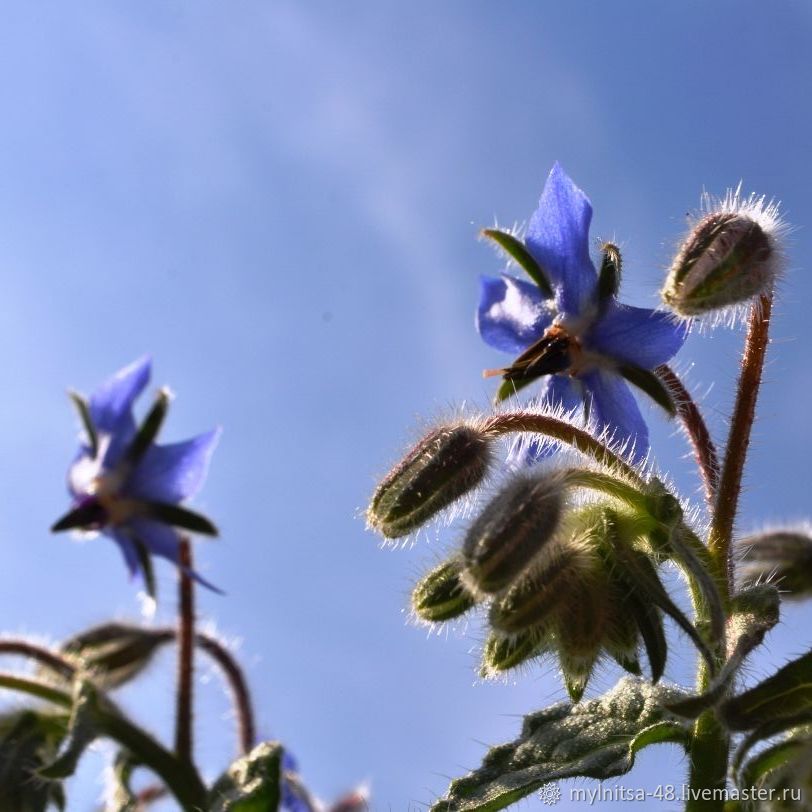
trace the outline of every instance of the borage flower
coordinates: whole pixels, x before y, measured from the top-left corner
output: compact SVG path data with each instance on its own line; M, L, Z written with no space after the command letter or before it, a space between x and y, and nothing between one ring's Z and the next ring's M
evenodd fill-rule
M581 408L597 429L625 448L634 461L642 461L648 450L648 429L626 381L635 384L673 414L673 403L665 387L652 370L668 361L682 346L688 329L665 312L619 304L617 299L621 262L618 248L611 243L603 244L600 274L596 270L589 253L589 229L592 213L590 201L556 162L551 171L523 241L508 233L488 228L482 233L500 245L530 276L533 283L504 274L497 278L483 278L477 324L482 339L497 349L519 355L513 363L504 369L486 371L486 376L502 375L504 380L496 400L501 401L539 378L545 378L540 403L569 410Z
M181 531L188 531L210 535L217 535L216 527L205 517L180 505L198 492L205 480L211 456L219 438L220 430L216 429L186 441L160 446L155 441L168 409L169 392L160 389L153 406L140 426L136 425L132 410L134 402L148 384L151 372L150 358L142 358L113 375L86 400L77 394L70 394L82 419L85 435L77 455L68 472L68 488L74 500L73 508L52 526L54 532L72 529L102 533L118 543L132 577L141 574L150 595L154 592L150 555L155 555L177 563ZM212 586L195 575L204 585Z

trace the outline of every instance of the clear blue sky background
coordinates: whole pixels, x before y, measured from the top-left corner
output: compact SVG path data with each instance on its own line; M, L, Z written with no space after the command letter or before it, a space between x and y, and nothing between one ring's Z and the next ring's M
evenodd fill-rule
M466 402L485 407L491 390L479 374L501 358L481 344L473 328L478 276L501 268L492 251L474 239L479 226L528 218L552 162L558 159L593 199L595 237L615 237L626 250L625 300L650 306L686 220L704 188L718 193L743 178L746 189L780 198L795 231L779 307L740 529L802 517L810 506L810 283L812 8L806 1L646 2L188 2L7 3L0 32L0 253L3 365L1 455L2 626L58 639L110 616L138 617L138 602L113 545L103 539L82 544L48 534L48 524L65 509L64 470L73 453L77 426L64 393L68 385L88 391L109 373L147 351L155 356L156 386L168 382L178 395L164 436L177 440L221 423L225 432L199 505L220 523L223 538L197 546L200 569L229 595L200 594L201 611L229 638L239 638L266 735L281 737L298 756L308 782L324 797L370 778L377 810L415 810L444 790L449 777L477 764L487 744L508 739L519 729L518 715L564 697L552 666L535 669L508 685L478 683L474 673L479 626L438 638L405 624L404 609L412 580L456 540L452 530L397 552L381 550L358 516L376 480L426 421ZM741 333L722 331L689 340L680 361L722 434ZM233 751L227 706L213 678L202 681L198 753L208 775L215 775ZM172 727L170 658L123 701L162 734ZM689 493L696 489L682 439L651 411L655 453ZM685 765L675 750L645 752L625 787L680 783ZM772 637L768 655L781 661L812 643L808 609L797 608ZM91 810L103 752L89 757L71 788L70 810ZM693 658L676 634L671 677L685 678ZM173 611L172 572L161 566L162 616ZM594 687L606 689L617 675L607 668ZM751 668L753 677L767 672L764 658Z

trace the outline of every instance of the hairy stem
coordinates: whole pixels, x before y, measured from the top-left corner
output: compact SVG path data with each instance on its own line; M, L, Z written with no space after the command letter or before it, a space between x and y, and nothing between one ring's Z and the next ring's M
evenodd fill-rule
M32 643L26 640L13 638L0 639L0 655L17 655L33 660L48 668L61 676L72 678L76 670L75 666L68 660L62 656L46 648Z
M186 763L192 763L192 731L195 624L191 545L189 539L184 537L180 540L178 564L179 585L178 656L175 739L175 752L180 760Z
M767 348L772 299L772 293L764 295L752 306L732 419L717 491L708 542L708 551L713 575L726 603L733 588L731 546L745 462L755 415L755 410ZM711 709L699 716L694 725L690 749L690 788L693 794L686 805L686 812L721 812L724 807L724 797L729 761L730 737ZM703 694L709 687L711 675L704 662L700 662L697 678L697 691ZM721 642L714 651L721 665L724 660L724 648ZM711 797L703 797L707 791Z
M181 762L169 751L147 733L105 703L101 703L94 711L94 722L101 734L116 741L130 752L142 763L159 776L187 812L198 812L206 807L206 789L193 766ZM70 692L29 678L0 672L0 687L20 692L50 702L69 710L74 702Z
M239 746L242 753L246 754L251 751L255 743L255 727L254 716L250 694L245 677L238 663L225 646L215 638L199 632L195 638L197 646L207 653L219 666L230 686L238 723Z
M584 430L571 425L566 422L547 415L524 411L515 412L493 415L486 420L483 426L483 431L498 435L521 432L541 434L567 444L636 484L644 482L635 469L603 443Z
M707 502L712 506L715 499L719 478L719 463L717 451L701 411L678 375L667 365L662 365L654 371L671 393L677 410L677 414L683 425L693 448L695 458L703 483Z
M763 294L752 307L742 360L735 405L733 413L709 536L709 547L717 578L729 588L732 586L732 565L730 551L744 468L755 416L755 410L768 343L769 325L772 307L772 294Z

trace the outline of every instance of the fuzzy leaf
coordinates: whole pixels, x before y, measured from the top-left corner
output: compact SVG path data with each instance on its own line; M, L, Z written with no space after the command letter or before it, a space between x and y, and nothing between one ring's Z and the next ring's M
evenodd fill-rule
M467 776L452 782L447 795L432 807L433 812L494 812L522 799L548 782L580 776L603 779L624 774L632 768L636 753L645 746L662 742L686 743L687 727L670 719L663 703L677 699L677 689L653 685L635 678L625 678L603 697L574 705L562 703L526 717L520 737L513 742L493 748L486 756L481 767Z
M43 779L38 773L39 769L55 755L60 742L65 733L67 718L64 714L55 715L25 710L0 716L0 809L16 812L45 812L51 803L60 808L59 784Z
M265 742L258 745L247 755L234 762L215 784L211 791L209 812L277 812L280 800L280 789L282 749L278 742Z
M724 666L708 690L703 694L682 700L669 706L671 711L687 718L696 718L705 710L717 704L730 689L740 668L747 657L763 640L766 633L776 625L779 619L780 597L774 586L765 584L748 589L733 598L731 615L727 624L727 638L729 642L728 658Z
M778 719L790 719L809 712L812 708L812 651L785 666L776 673L753 688L729 700L721 706L723 720L731 730L750 730Z

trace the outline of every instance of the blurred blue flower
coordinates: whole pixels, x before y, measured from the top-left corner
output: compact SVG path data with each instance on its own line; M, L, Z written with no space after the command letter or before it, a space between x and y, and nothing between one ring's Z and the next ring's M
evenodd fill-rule
M589 254L589 232L592 210L589 200L556 162L549 175L536 210L529 223L523 244L515 241L525 260L524 265L541 282L548 281L548 291L541 285L505 274L497 278L482 278L477 330L488 345L519 356L511 367L490 372L504 375L503 398L538 378L545 377L540 402L570 410L582 407L600 432L606 431L616 444L626 444L633 459L640 461L648 451L648 429L624 377L649 392L658 385L649 371L666 362L682 347L688 328L665 312L619 304L616 295L619 278L619 257L606 256L599 278Z
M149 575L149 556L155 555L177 563L181 530L216 535L216 529L210 520L180 505L199 491L205 480L211 456L219 438L220 430L216 429L184 442L162 445L154 442L164 418L169 400L168 391L161 390L152 409L139 428L133 416L133 404L149 382L151 371L150 358L144 357L117 372L97 389L87 401L77 395L72 395L84 423L85 437L68 473L68 487L74 501L72 510L52 526L54 531L73 529L101 532L115 541L121 550L131 575Z
M301 780L297 760L284 749L282 759L281 804L280 808L281 812L369 812L368 791L362 786L330 804L326 805L311 795L304 785Z

